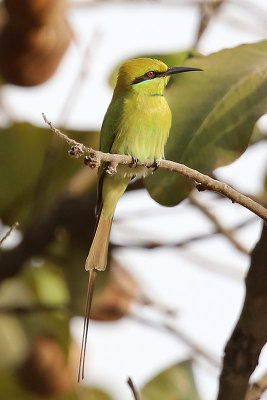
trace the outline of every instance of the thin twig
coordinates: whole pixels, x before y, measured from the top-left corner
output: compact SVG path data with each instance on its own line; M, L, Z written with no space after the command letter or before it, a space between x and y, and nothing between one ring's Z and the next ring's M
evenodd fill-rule
M266 13L266 8L258 5L251 1L241 0L228 0L228 4L236 5L244 11L256 17L265 23L266 19L265 17ZM212 5L218 3L219 0L175 0L177 1L169 0L148 0L149 3L156 3L161 4L165 6L177 7L184 6L193 6L193 7L201 5L208 4ZM101 6L106 4L108 0L80 0L82 1L76 0L75 2L71 2L71 7L76 8L89 8ZM144 3L144 0L110 0L108 4L123 4Z
M17 222L15 223L14 223L8 231L0 240L0 248L3 243L11 234L19 225L19 223Z
M163 323L159 323L155 321L147 319L135 314L129 314L128 317L144 325L152 328L157 329L163 330L173 335L173 337L184 343L187 346L192 349L194 353L200 356L208 361L212 365L216 368L220 368L220 363L218 359L213 355L209 353L198 345L190 338L184 333L170 325L164 322Z
M159 247L170 248L174 248L185 247L190 244L201 240L206 240L217 234L223 234L217 229L207 233L201 234L189 237L176 242L170 243L166 243L155 241L149 240L145 240L145 242L131 243L124 244L122 243L118 244L111 241L112 247L117 248L129 248L133 249L137 248L148 249L154 249ZM229 229L232 231L240 229L255 221L257 217L253 216L238 224L233 228ZM139 238L141 234L140 231L135 230L135 236ZM119 226L117 227L121 230L125 226ZM116 223L118 220L116 218ZM136 216L139 217L139 214ZM144 217L146 216L148 215L144 215ZM126 227L125 230L126 233ZM128 227L127 230L128 233Z
M216 226L217 230L223 234L231 243L237 249L243 253L247 255L249 255L249 251L235 238L233 234L233 230L232 230L225 228L218 218L211 212L209 208L199 201L198 200L195 196L191 195L189 195L189 199L192 204L200 210L203 214L207 216L212 223Z
M159 160L159 168L165 169L171 171L177 172L195 181L197 185L201 185L201 190L208 190L220 193L232 200L232 202L238 203L251 211L266 221L267 221L267 210L265 208L248 197L237 191L227 184L212 178L182 164L167 160ZM93 167L99 166L101 161L110 164L107 168L107 173L112 174L116 173L116 168L118 164L128 165L132 163L132 157L128 155L124 155L105 153L90 148L70 138L58 129L54 127L52 123L48 120L44 113L42 113L43 119L50 127L53 132L68 143L72 147L69 153L72 157L78 158L85 155L90 155L90 161ZM137 165L149 167L153 166L154 161L146 160L143 162L138 161Z
M66 126L67 120L69 119L71 112L74 107L75 103L77 100L78 95L83 87L84 86L84 82L90 71L90 67L92 63L93 56L96 48L99 48L99 41L101 37L100 31L96 30L93 35L90 41L86 47L83 57L81 61L81 65L77 75L70 89L66 99L59 116L58 121L58 126Z
M231 279L240 282L244 278L244 274L236 267L230 265L219 260L218 259L214 260L207 256L202 255L200 252L195 251L191 249L189 251L186 249L179 253L184 259L188 260L196 266L211 272Z
M197 48L198 45L201 38L206 30L212 19L218 12L221 6L225 0L217 0L219 1L208 2L204 2L199 4L200 14L200 18L198 30L197 35L193 48Z
M137 392L133 383L132 379L129 377L127 381L127 383L129 386L132 392L133 396L135 400L139 400L139 398L137 394Z

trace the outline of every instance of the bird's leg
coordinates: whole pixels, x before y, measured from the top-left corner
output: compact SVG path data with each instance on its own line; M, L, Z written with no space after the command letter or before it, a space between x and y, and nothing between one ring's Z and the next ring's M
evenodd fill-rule
M154 160L154 162L148 167L146 168L153 168L153 171L151 172L154 172L158 169L160 165L160 161L158 160Z
M131 168L135 165L135 169L136 167L137 169L138 163L139 160L133 156L132 155L132 160L130 164L129 165L130 169Z

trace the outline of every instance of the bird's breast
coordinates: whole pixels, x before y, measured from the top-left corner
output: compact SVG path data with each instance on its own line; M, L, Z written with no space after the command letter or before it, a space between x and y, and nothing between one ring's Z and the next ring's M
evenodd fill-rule
M152 160L159 159L164 157L164 147L168 137L171 124L171 113L167 102L164 96L158 95L153 95L147 96L143 95L141 96L133 96L133 98L127 99L125 101L123 113L112 148L112 153L128 154L140 160L150 159Z

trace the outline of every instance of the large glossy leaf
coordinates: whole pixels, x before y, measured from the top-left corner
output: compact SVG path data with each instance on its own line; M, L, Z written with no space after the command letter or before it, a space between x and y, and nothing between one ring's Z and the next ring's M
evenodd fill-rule
M200 400L200 398L195 385L192 369L192 364L190 360L185 361L174 365L162 372L145 385L141 392L142 400Z
M267 40L253 44L243 45L232 49L228 49L206 56L199 57L185 62L187 66L204 68L204 72L198 72L183 74L175 77L175 83L167 90L166 95L173 114L172 128L165 152L166 159L170 159L187 165L208 174L218 167L229 164L239 157L246 149L250 140L256 121L267 111ZM181 175L164 170L158 170L154 175L147 178L145 184L151 196L159 203L169 206L176 205L187 196L193 184Z
M61 140L55 137L50 130L34 126L28 123L16 123L12 126L0 129L0 157L1 161L0 176L1 187L0 202L0 214L3 221L7 224L19 220L21 229L28 217L51 205L57 196L62 192L72 176L84 167L82 161L78 162L74 162L67 155L68 146ZM69 131L68 135L93 147L97 147L98 143L98 133L93 131L92 132L80 131Z

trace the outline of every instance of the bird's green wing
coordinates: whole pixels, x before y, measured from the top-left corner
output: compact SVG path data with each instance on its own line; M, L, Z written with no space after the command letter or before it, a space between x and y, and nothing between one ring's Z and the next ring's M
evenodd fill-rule
M115 138L123 115L124 99L125 98L121 97L113 98L111 102L105 115L101 129L100 138L100 144L99 149L103 152L110 152L113 143ZM105 165L102 165L99 169L99 174L98 191L97 198L96 215L98 215L101 210L102 206L102 190L104 175L104 171Z
M119 126L123 115L124 99L123 97L119 97L115 99L113 98L109 106L105 116L103 122L101 129L100 140L100 151L106 152L110 152L113 143L116 136L117 132Z

